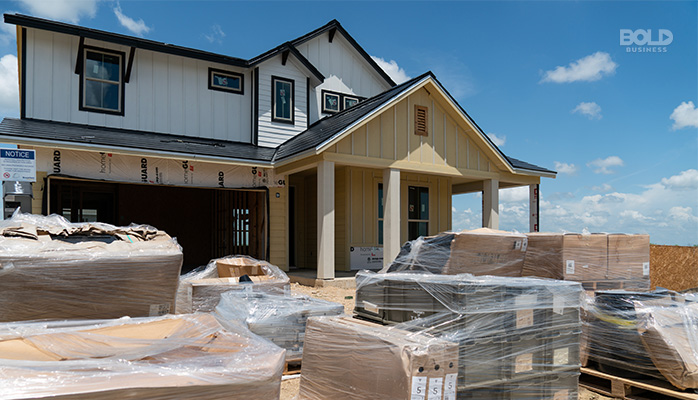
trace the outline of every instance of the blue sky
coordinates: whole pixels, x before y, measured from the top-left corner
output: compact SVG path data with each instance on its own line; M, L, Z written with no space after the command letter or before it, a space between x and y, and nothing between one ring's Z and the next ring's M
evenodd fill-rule
M557 179L542 180L541 228L547 231L573 231L649 233L654 244L698 245L698 29L698 2L564 1L500 2L289 2L169 1L24 0L0 2L2 12L18 12L244 58L249 58L335 19L399 81L431 70L506 154L559 172ZM0 30L0 116L18 116L14 25ZM500 228L508 230L528 231L527 188L500 191ZM476 195L454 196L453 229L475 228L481 224L480 197ZM649 38L657 41L660 28L674 36L669 45L620 44L620 29L653 31ZM655 47L660 52L636 52Z

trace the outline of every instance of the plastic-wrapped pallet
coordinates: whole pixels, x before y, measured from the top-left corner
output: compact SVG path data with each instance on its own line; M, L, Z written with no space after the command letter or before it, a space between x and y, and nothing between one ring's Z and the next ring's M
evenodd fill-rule
M292 295L281 293L276 294L261 292L251 292L229 291L222 294L220 302L215 309L215 314L224 325L230 322L239 322L245 324L253 333L268 339L277 345L287 350L286 356L287 360L299 360L302 355L306 324L309 317L320 316L340 315L344 313L344 308L341 304L299 295Z
M300 386L300 398L306 400L399 400L408 399L455 400L458 359L457 344L424 334L411 332L394 327L387 327L346 317L315 317L308 320Z
M200 267L181 276L177 296L177 313L206 312L212 311L219 302L221 293L231 290L252 291L265 291L274 293L280 290L290 290L288 276L279 268L265 261L259 260L246 256L236 255L211 260L205 267Z
M480 276L465 274L451 276L411 273L376 274L363 271L357 274L356 315L410 331L422 333L459 343L458 398L505 399L576 398L580 361L580 308L583 290L580 283L542 279Z
M0 221L0 322L39 319L65 319L76 318L87 319L158 316L174 311L176 293L182 262L182 251L174 239L152 227L144 225L121 227L100 223L71 223L59 215L44 216L16 213L10 220Z
M685 296L663 289L648 292L642 292L618 290L597 291L594 297L589 297L584 307L584 333L588 341L588 346L585 350L587 358L596 363L602 371L628 377L650 376L667 380L678 388L698 388L698 304L689 296Z
M432 237L421 237L404 245L396 258L383 272L427 272L437 274L451 274L470 273L476 275L491 275L521 277L525 253L527 246L527 239L525 235L519 233L502 231L484 228L467 231L443 233Z
M9 400L22 399L80 400L93 399L215 399L278 399L284 362L284 350L242 328L231 331L223 328L211 314L198 314L132 319L13 323L0 325L0 398Z

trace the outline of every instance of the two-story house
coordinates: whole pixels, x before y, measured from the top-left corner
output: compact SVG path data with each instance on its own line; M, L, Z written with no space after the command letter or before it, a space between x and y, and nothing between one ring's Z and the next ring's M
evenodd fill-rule
M37 151L37 173L33 213L57 213L75 221L99 221L117 224L149 223L177 237L184 249L186 268L204 264L211 258L238 253L265 259L281 267L317 268L318 278L334 278L334 271L366 267L365 249L384 254L386 263L397 254L401 242L451 229L451 196L457 193L483 192L483 226L498 227L498 188L529 186L534 194L541 177L555 177L555 172L505 156L430 72L398 85L381 69L336 20L249 60L17 14L4 14L5 22L17 25L20 98L20 119L5 118L0 125L0 141Z

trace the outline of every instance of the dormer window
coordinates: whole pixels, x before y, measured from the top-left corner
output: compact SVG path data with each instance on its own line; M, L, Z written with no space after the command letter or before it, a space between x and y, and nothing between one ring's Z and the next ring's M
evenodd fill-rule
M208 88L212 90L217 90L239 94L243 94L243 74L209 68L209 81Z
M294 104L294 81L289 79L272 76L272 121L294 124Z
M344 110L357 104L364 99L354 95L349 95L341 93L324 90L321 91L322 98L322 112L330 114Z
M80 84L80 110L123 115L124 84L123 80L124 60L124 53L84 46L83 66Z

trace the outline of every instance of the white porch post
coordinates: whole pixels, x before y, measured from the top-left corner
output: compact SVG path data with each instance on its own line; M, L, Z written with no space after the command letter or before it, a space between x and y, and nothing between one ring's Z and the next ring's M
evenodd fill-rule
M530 212L529 214L530 224L530 232L539 232L539 184L530 184L529 187L529 208Z
M335 167L334 162L328 161L322 161L318 163L317 172L317 277L319 279L333 279L335 276Z
M400 248L400 173L398 169L383 169L383 262L385 267L392 262L399 252Z
M499 229L499 217L498 213L499 205L499 183L497 179L483 180L483 208L482 212L483 218L483 227L494 229Z

